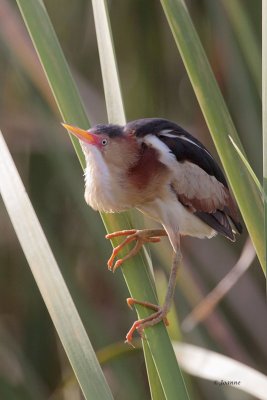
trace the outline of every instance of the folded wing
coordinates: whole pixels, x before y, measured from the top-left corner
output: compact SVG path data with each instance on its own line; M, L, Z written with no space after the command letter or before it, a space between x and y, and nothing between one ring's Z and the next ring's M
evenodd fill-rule
M236 232L242 233L242 226L238 221L237 208L229 190L224 176L220 168L217 163L205 147L201 143L180 127L176 130L171 130L165 129L157 136L170 150L175 156L177 160L177 166L173 171L173 177L171 186L176 195L178 200L187 208L198 217L218 232L230 239L234 241Z

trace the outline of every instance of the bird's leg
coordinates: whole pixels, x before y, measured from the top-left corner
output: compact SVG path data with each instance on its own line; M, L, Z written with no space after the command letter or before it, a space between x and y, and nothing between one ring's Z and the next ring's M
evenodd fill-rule
M174 251L172 266L166 295L164 303L162 307L157 306L150 303L145 302L141 302L134 299L130 299L130 304L139 304L147 307L157 311L146 318L135 321L128 333L127 333L125 342L131 344L133 334L136 329L142 338L144 329L148 327L153 326L163 320L166 325L166 317L170 309L172 300L173 299L176 282L177 273L181 260L182 256L181 258L180 245L178 249L175 253ZM129 304L129 300L127 300L128 305Z
M135 304L143 306L148 308L154 311L160 311L161 307L152 303L145 301L140 301L133 298L127 298L126 301L129 307L129 308L133 309L133 305ZM165 325L167 326L170 324L165 316L164 321Z
M126 236L122 243L113 249L112 255L108 261L108 269L114 272L123 262L132 257L136 255L144 243L155 243L160 241L160 236L167 236L166 230L160 229L145 229L143 230L125 230L113 233L106 235L106 239L111 239L116 238L122 236ZM135 241L137 242L131 251L128 254L122 258L116 261L115 265L113 265L116 257L123 248L128 244Z
M148 317L135 321L126 336L126 343L131 344L133 334L136 329L142 338L143 336L143 332L145 328L153 326L163 320L166 325L169 325L166 317L170 309L174 293L178 268L181 260L180 243L179 235L177 238L176 251L174 252L172 266L166 295L164 303L162 307L145 301L141 301L131 298L127 299L127 302L131 309L134 304L145 306L155 311ZM160 242L160 236L166 236L167 232L164 230L151 230L148 229L144 230L129 230L121 231L106 235L107 240L117 237L126 236L123 242L115 248L108 262L108 268L114 272L123 262L137 254L144 243L151 242ZM117 261L113 267L113 265L116 257L122 248L133 241L137 242L131 251L125 256Z

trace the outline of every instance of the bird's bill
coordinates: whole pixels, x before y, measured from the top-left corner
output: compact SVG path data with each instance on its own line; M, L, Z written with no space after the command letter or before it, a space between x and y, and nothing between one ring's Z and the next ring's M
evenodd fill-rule
M62 122L62 126L72 134L76 136L79 139L88 143L92 144L96 144L97 142L97 136L89 131L83 129L70 125L63 123Z

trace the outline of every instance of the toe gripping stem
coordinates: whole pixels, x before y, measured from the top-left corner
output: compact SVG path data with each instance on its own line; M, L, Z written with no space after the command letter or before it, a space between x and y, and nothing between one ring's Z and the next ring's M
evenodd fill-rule
M162 320L163 320L166 326L170 325L169 324L166 316L168 311L166 311L161 307L152 303L144 301L140 301L133 298L127 298L127 302L128 306L132 309L135 304L143 306L150 309L154 311L151 315L145 318L135 321L126 336L126 338L125 343L132 344L132 337L135 330L137 330L142 339L144 339L143 332L146 327L155 325L156 324Z
M132 229L134 230L124 230L105 235L107 239L112 239L123 236L127 236L118 246L114 248L111 256L108 262L108 269L114 272L128 259L136 255L139 251L144 243L150 242L151 243L155 243L160 241L160 236L165 236L166 232L163 230L148 230L150 229L142 230L138 230ZM123 257L115 262L115 259L124 247L132 242L136 241L135 246Z

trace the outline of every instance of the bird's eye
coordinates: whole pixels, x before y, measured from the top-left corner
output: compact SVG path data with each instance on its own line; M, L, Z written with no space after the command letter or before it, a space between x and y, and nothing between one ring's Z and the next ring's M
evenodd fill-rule
M102 145L105 146L107 145L108 141L107 139L102 139Z

